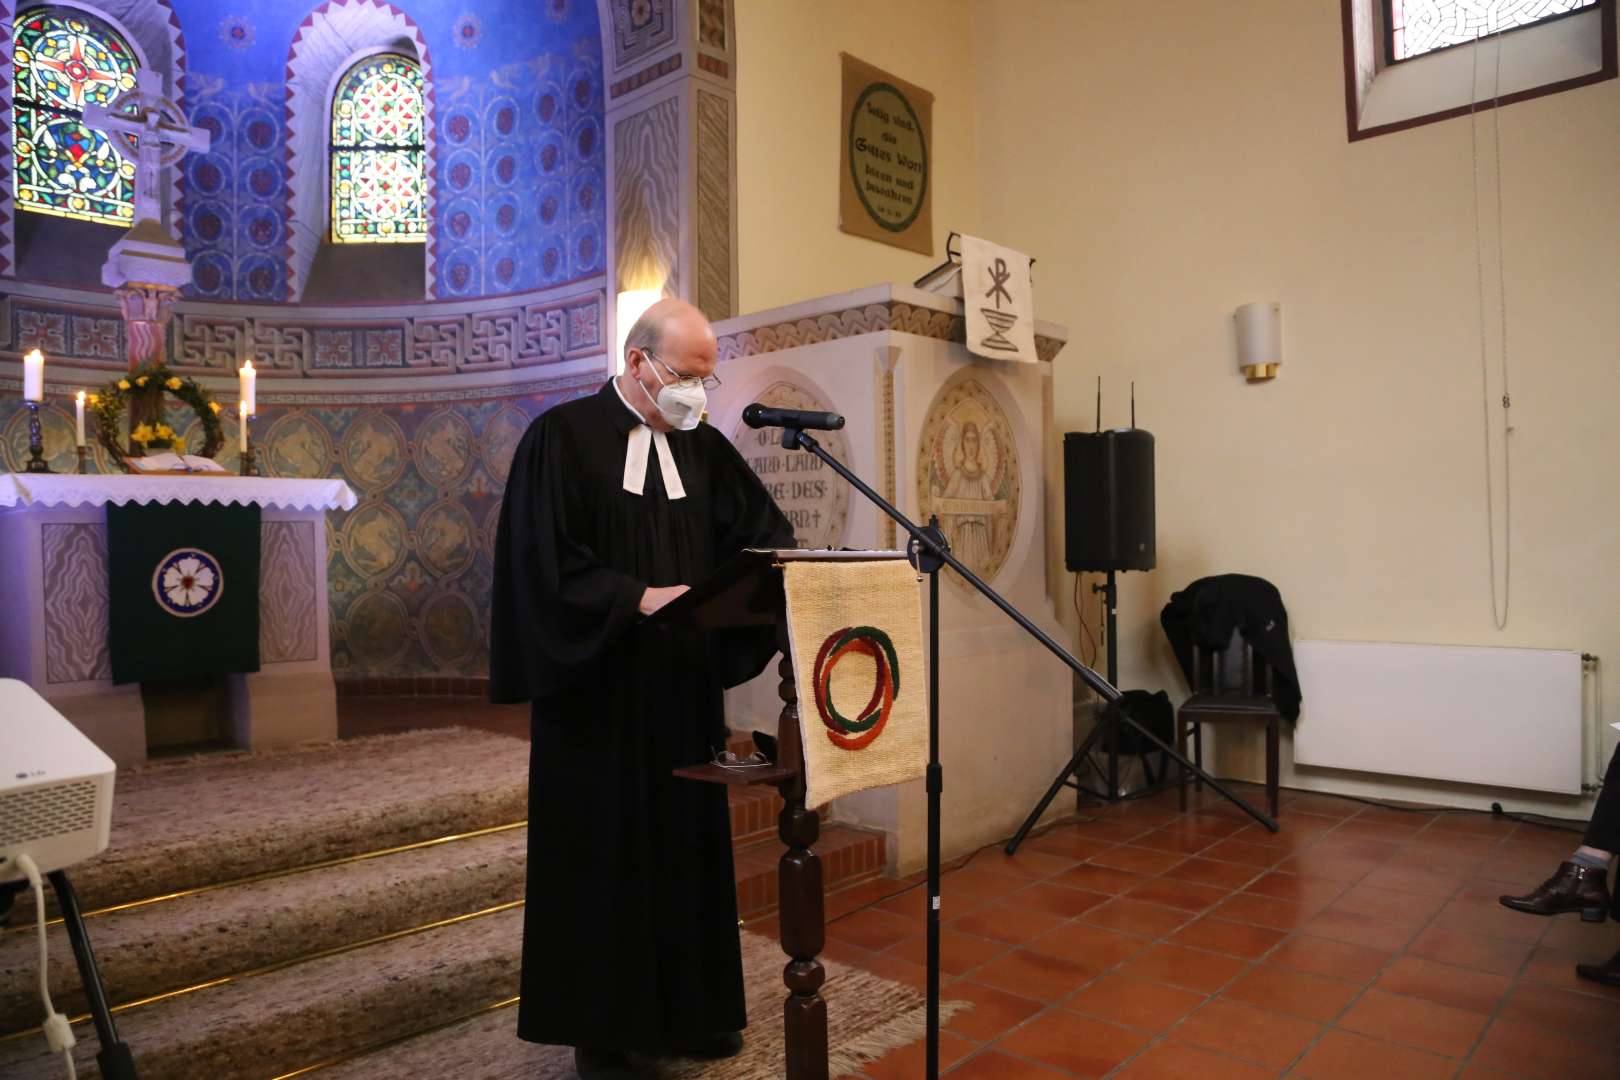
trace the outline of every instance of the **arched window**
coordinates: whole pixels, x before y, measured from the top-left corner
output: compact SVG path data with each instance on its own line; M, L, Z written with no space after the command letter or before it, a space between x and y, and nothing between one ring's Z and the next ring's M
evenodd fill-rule
M352 66L339 80L332 102L332 168L331 235L334 243L424 242L427 236L424 136L425 111L424 80L418 63L400 54L384 53L369 56Z
M127 226L133 220L134 165L123 157L106 134L81 122L86 104L108 104L135 85L138 62L128 43L106 24L76 9L47 7L30 10L17 19L13 27L15 204L22 210Z

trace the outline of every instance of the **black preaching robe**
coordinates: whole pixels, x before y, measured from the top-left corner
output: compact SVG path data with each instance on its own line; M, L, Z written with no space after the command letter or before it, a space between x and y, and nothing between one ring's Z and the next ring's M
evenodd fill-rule
M647 586L695 585L742 548L792 546L792 527L727 438L709 425L667 435L686 496L669 500L653 445L641 495L622 490L628 434L641 423L609 382L594 396L556 406L535 420L515 451L498 532L492 604L491 697L496 702L532 701L527 883L518 1033L529 1041L658 1052L693 1036L741 1030L746 1024L726 788L672 777L673 768L709 760L725 739L722 690L759 674L776 651L771 630L707 634L648 623L637 612Z

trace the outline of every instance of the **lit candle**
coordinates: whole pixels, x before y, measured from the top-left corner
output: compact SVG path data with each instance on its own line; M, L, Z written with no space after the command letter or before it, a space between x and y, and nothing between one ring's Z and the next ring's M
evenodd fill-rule
M256 415L256 399L255 395L256 379L256 372L249 359L239 371L239 395L244 404L247 415Z
M86 446L85 423L86 392L81 390L76 395L76 444L81 447Z
M239 404L240 411L239 428L239 451L246 452L249 448L249 423L250 409L248 400L244 397Z
M24 384L23 396L26 401L43 402L44 398L43 387L43 369L44 359L40 350L34 349L23 358L24 372Z

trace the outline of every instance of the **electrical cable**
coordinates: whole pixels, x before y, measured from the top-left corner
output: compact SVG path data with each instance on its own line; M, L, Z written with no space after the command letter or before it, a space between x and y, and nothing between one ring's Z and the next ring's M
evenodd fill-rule
M1083 636L1080 641L1082 654L1082 661L1088 666L1094 666L1098 653L1098 645L1096 639L1092 634L1084 614L1081 596L1084 572L1076 572L1073 596L1073 603ZM1091 645L1091 656L1089 660L1084 657L1084 645L1088 640Z
M38 983L45 1012L43 1030L52 1051L61 1053L66 1064L69 1080L76 1080L76 1071L71 1050L77 1043L67 1018L55 1010L48 988L48 951L45 904L42 879L37 865L28 853L24 852L17 855L15 861L27 878L33 891L36 905L39 952Z
M1480 814L1558 831L1583 832L1586 824L1559 819L1548 819L1527 813L1503 811L1499 803L1493 803L1491 809L1478 809L1466 807L1437 807L1411 806L1388 802L1368 797L1310 789L1283 788L1283 790L1320 797L1339 799L1397 812L1432 815L1443 814ZM1243 778L1217 777L1223 784L1242 784L1255 782Z

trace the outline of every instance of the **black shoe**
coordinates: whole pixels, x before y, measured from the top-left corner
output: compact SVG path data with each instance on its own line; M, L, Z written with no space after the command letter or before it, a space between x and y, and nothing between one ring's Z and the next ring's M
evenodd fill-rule
M1618 952L1603 965L1576 964L1576 972L1579 977L1613 987L1620 988L1620 952Z
M655 1073L640 1067L623 1051L599 1048L577 1047L575 1051L575 1068L581 1080L649 1080L656 1077Z
M1545 916L1578 911L1583 921L1598 923L1603 922L1611 906L1606 870L1564 861L1555 875L1530 894L1516 897L1503 896L1498 899L1503 906L1522 912Z
M679 1056L709 1060L718 1060L733 1057L740 1053L743 1047L742 1032L725 1032L702 1035L671 1042L670 1050Z

